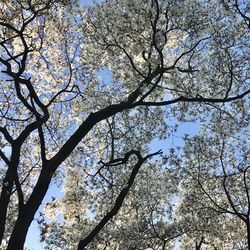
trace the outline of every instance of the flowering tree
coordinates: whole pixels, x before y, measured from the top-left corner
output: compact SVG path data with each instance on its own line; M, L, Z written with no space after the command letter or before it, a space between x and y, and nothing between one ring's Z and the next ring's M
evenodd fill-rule
M249 154L249 149L246 137L248 133L244 128L244 117L238 115L231 117L227 114L218 112L210 122L210 127L204 129L202 133L192 138L187 138L183 153L178 156L175 153L170 159L179 171L181 182L180 188L182 199L179 206L179 216L182 217L186 225L186 233L182 240L184 245L195 246L190 242L199 242L200 245L210 245L217 249L225 248L230 249L247 249L250 244L249 215L250 204L249 193L250 189Z
M40 215L54 217L58 211L63 218L49 221L47 217L39 220L42 228L42 239L48 242L48 248L71 249L147 249L172 248L174 238L188 233L184 224L175 218L177 212L172 209L171 202L178 193L176 169L164 166L165 161L160 152L150 153L149 146L153 139L165 139L173 129L168 121L171 117L180 122L189 120L209 123L208 118L219 112L227 112L232 116L241 115L242 120L246 113L245 100L249 92L249 5L244 0L231 3L224 1L201 1L195 0L153 1L105 1L92 7L81 7L77 1L63 0L3 0L0 4L0 55L1 81L0 90L1 110L0 136L1 150L0 241L3 248L8 250L23 249L27 231L51 184L64 182L64 196L61 200L55 197L44 208ZM220 152L222 158L227 146L223 146ZM106 74L111 75L108 80L101 78ZM223 173L227 180L226 167Z

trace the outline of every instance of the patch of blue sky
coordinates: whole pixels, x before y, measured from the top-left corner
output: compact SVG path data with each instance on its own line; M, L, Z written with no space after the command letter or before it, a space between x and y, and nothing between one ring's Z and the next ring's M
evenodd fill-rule
M184 144L184 140L182 139L186 136L184 135L188 135L191 137L197 135L200 130L200 124L197 122L186 122L188 123L179 124L179 125L176 132L170 133L170 134L169 138L165 140L161 140L157 139L153 140L151 144L150 143L150 148L152 151L156 151L160 149L162 150L165 155L169 150L171 148L182 147Z
M37 222L34 220L31 225L28 231L28 233L26 239L25 248L29 250L44 250L45 245L44 243L40 241L40 233Z
M81 0L78 2L82 5L86 5L93 6L97 3L103 2L100 0L94 0L96 1L90 0Z
M102 78L101 79L103 84L106 85L110 85L113 81L112 75L111 71L107 68L101 70L97 72L96 72L95 76L98 77Z

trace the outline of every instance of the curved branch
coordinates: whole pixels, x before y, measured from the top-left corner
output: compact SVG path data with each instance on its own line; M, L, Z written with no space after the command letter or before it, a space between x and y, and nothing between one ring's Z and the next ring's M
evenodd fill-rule
M117 198L113 207L103 218L90 233L87 237L79 242L77 250L84 250L87 246L97 235L112 218L117 214L123 203L130 189L133 184L136 177L140 168L142 165L147 159L152 157L161 153L161 151L156 152L145 157L142 157L138 151L133 150L129 152L128 152L122 160L119 159L120 162L123 163L127 161L130 156L134 154L138 157L138 161L135 165L125 186L120 192Z
M159 102L147 101L139 101L133 104L135 105L132 106L165 106L177 103L182 101L185 102L195 102L214 103L224 103L233 101L241 99L250 94L250 89L238 95L226 98L209 98L200 96L194 97L187 97L181 96L175 99L170 100L166 101Z

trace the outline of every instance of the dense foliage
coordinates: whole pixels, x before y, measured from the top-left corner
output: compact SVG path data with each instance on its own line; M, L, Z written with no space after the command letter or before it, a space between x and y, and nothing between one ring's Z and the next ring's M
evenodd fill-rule
M35 218L41 228L41 240L46 243L46 249L106 249L141 250L172 249L177 246L184 249L247 249L250 245L250 176L247 101L249 93L250 51L250 4L248 0L221 1L217 0L106 0L87 6L75 0L1 0L0 5L0 178L0 249L23 250L28 229ZM191 131L176 142L178 134L187 123L200 128L197 132ZM50 197L45 194L56 186L64 191L60 194Z

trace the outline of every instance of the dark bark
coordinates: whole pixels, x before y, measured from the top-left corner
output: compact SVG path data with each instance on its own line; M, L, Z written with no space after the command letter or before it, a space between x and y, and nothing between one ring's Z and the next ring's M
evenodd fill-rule
M0 198L0 246L4 235L5 229L6 219L8 206L10 201L11 194L13 187L13 181L11 177L10 170L11 169L8 169L4 179L3 182L2 190Z
M8 207L12 193L13 188L15 180L15 177L17 177L17 168L19 163L20 153L20 147L16 146L13 145L12 150L11 156L6 174L2 183L2 188L0 198L0 245L1 245L5 230L6 219Z
M34 216L40 205L48 189L53 174L48 167L45 167L41 172L40 176L34 189L28 201L19 211L18 217L16 221L15 225L10 238L7 250L19 250L23 249L23 248L25 241L26 236L30 225L33 220Z

